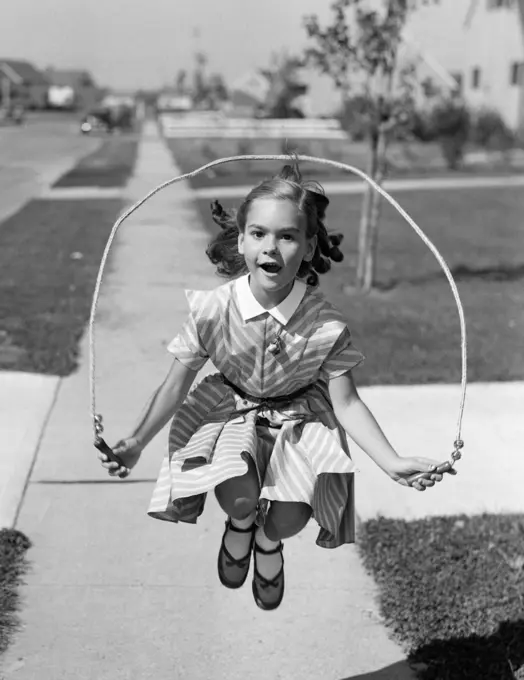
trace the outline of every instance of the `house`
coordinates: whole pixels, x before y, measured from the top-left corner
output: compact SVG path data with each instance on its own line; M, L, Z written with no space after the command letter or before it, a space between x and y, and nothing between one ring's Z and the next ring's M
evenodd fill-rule
M45 75L33 66L30 62L5 58L5 59L0 58L0 96L2 101L2 105L6 106L10 101L17 101L24 104L27 108L38 109L42 109L46 108L47 102L47 94L49 83Z
M101 90L96 84L91 74L86 70L58 70L51 67L46 69L45 74L50 84L49 101L49 105L53 108L60 108L90 110L98 102L103 94Z
M515 131L524 131L524 0L440 0L440 2L420 8L409 21L407 32L443 69L453 76L464 101L473 109L487 108L498 112L509 127Z
M270 89L270 84L268 78L258 71L247 72L235 80L231 86L229 101L225 109L237 116L254 117L263 107Z

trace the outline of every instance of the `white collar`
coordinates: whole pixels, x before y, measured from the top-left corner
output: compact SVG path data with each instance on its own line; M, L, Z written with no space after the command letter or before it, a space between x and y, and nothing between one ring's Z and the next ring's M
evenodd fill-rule
M256 299L251 291L249 283L249 273L237 279L235 283L240 312L244 322L267 312L271 315L284 326L288 323L300 304L305 294L307 287L305 283L299 280L295 280L293 287L289 295L278 305L270 309L264 309Z

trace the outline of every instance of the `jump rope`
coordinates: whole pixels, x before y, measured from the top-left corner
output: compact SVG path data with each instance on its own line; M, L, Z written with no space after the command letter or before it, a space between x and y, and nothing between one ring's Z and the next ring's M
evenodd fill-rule
M103 253L97 277L92 302L89 323L89 376L91 407L91 416L94 432L94 446L100 451L107 455L108 459L123 466L123 462L102 437L104 429L102 415L96 411L96 367L95 322L100 291L105 267L112 244L118 230L122 223L147 201L160 191L180 181L192 178L216 166L237 161L289 161L289 155L240 155L215 160L191 172L170 179L155 188L121 215L115 223L111 231ZM459 316L461 340L461 388L455 437L450 458L438 466L434 472L443 473L451 470L460 458L464 443L461 437L462 423L465 404L467 381L467 345L465 316L456 284L450 270L440 252L423 231L395 199L363 171L353 166L336 161L304 155L293 156L295 162L311 162L329 166L354 173L369 184L395 208L429 248L439 263L449 282L456 304ZM407 482L411 485L428 473L417 473L407 478Z

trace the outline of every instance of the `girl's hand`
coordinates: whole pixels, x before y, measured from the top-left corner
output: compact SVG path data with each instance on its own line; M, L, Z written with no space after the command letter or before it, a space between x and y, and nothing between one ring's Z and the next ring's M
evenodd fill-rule
M113 448L113 452L121 458L124 465L120 466L115 462L109 461L108 457L102 452L98 452L98 457L101 461L103 467L107 469L110 476L117 476L121 478L125 478L130 474L130 470L136 465L144 447L136 437L119 440Z
M411 486L419 491L423 491L428 487L434 486L436 482L440 482L443 478L443 474L434 472L439 464L439 463L431 459L415 457L398 457L388 468L387 472L392 479L405 486ZM416 473L425 473L424 477L410 484L406 479ZM456 475L456 470L452 467L446 474Z

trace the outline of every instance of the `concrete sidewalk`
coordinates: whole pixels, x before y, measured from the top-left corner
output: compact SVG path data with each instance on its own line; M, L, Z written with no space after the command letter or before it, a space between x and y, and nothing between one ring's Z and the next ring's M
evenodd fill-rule
M0 128L0 223L19 210L28 200L42 196L50 186L61 176L77 164L80 158L86 156L103 144L102 138L90 138L79 134L77 122L49 122L45 121L28 121L23 127L9 128Z
M375 584L363 571L354 545L330 551L315 548L315 523L286 544L287 595L279 611L264 614L254 606L248 583L237 593L220 587L216 573L216 557L225 518L211 496L197 527L157 522L145 514L164 450L166 432L155 439L128 481L112 481L100 466L94 450L89 412L87 344L84 340L81 367L75 375L61 381L52 413L46 425L17 526L32 539L32 570L23 589L22 629L3 661L3 678L19 680L47 679L146 680L150 678L284 680L402 680L414 677L397 645L390 640L377 612ZM98 373L98 409L104 416L110 443L130 431L146 399L164 377L171 360L164 349L188 313L183 288L211 288L220 283L204 253L207 239L187 185L177 184L152 198L121 226L104 280L97 325ZM394 484L355 447L354 456L361 471L357 480L357 510L363 519L382 514L406 517L462 512L524 510L517 482L524 470L514 451L524 432L518 416L524 393L524 383L470 386L465 422L466 448L459 475L423 495ZM360 390L400 452L447 458L453 438L459 394L457 386L428 386L417 388L379 387ZM126 190L131 204L165 179L179 174L153 126L146 124L135 177Z

